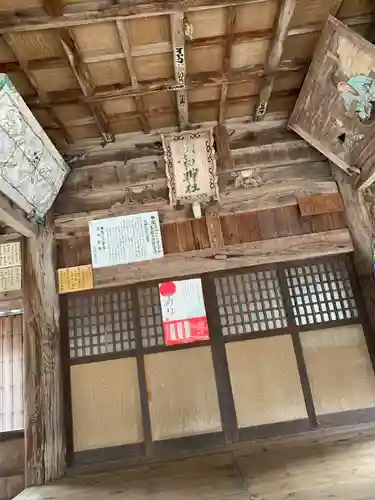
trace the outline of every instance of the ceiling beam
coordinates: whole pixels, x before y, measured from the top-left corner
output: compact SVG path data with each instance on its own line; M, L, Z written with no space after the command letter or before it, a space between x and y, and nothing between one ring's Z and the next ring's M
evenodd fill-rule
M38 224L27 219L26 214L20 209L13 205L7 197L0 192L0 219L3 223L12 228L17 232L28 238L32 238L38 236Z
M53 17L53 18L61 16L63 13L64 7L63 0L43 0L43 7L47 14L49 16Z
M235 7L231 6L227 8L227 28L226 30L227 36L223 59L222 67L222 71L225 76L230 68L232 48L234 37L234 33L236 17L236 11ZM228 90L228 83L224 83L221 88L220 104L219 111L219 123L224 123L226 114L226 105Z
M138 82L135 70L133 66L131 52L130 44L124 21L117 20L116 23L118 33L123 51L123 56L125 60L127 66L132 88L136 91L138 88ZM140 96L135 96L134 101L135 105L142 127L144 133L149 133L151 130L145 111L145 104L143 98Z
M151 44L136 46L131 48L131 57L138 57L172 52L172 46L171 42L160 42ZM66 59L58 57L48 57L50 58L37 59L28 61L28 67L31 71L36 70L49 69L62 67L66 67ZM186 41L186 45L195 49L220 45L225 46L227 42L227 35L217 35L212 37L195 39ZM233 43L239 43L247 41L255 41L268 39L272 37L272 30L261 30L257 31L243 32L233 34ZM347 26L352 27L364 25L371 25L367 39L371 40L371 35L372 31L375 26L375 16L373 24L373 17L371 14L342 19ZM124 55L122 51L110 54L101 54L86 56L82 56L82 61L87 64L123 59ZM289 30L288 36L297 36L316 32L320 32L322 28L321 23L317 23L303 26ZM23 70L17 62L5 62L0 64L1 71L7 73Z
M127 84L117 89L113 86L103 87L99 87L94 94L85 96L80 91L74 90L51 92L49 94L52 105L65 104L73 104L81 102L98 104L104 101L112 99L119 99L123 97L134 97L159 92L175 92L179 89L177 88L174 80L167 79L148 83L140 83L137 90ZM203 73L187 76L186 81L186 90L209 87L220 85L227 83L247 83L249 79L264 76L264 71L263 66L259 65L243 70L233 70L224 75L220 72ZM308 69L308 63L294 62L287 62L280 65L278 69L278 73L284 73L290 71L296 72ZM38 96L28 98L29 105L35 106L44 105Z
M338 16L340 8L343 2L343 0L332 0L330 11L330 14L335 17Z
M187 128L189 124L188 105L188 98L186 88L186 64L185 45L184 22L184 15L182 11L171 15L170 18L170 25L172 42L174 71L176 91L176 103L179 122L180 130Z
M80 4L74 5L75 12L69 12L66 7L64 15L54 18L46 16L33 16L15 15L13 11L9 11L8 16L6 12L1 16L0 25L0 34L5 33L29 31L33 30L36 31L46 29L66 28L80 25L114 21L118 19L129 19L155 15L168 15L180 12L188 12L204 8L211 9L223 7L247 4L257 4L265 2L269 0L217 0L214 2L211 0L170 0L166 3L159 0L140 2L135 3L134 0L123 0L118 5L105 7L99 10L94 8L88 11L84 10L77 12ZM83 2L83 9L87 8L87 3Z
M288 30L296 5L296 0L281 0L279 13L275 28L275 35L269 53L265 71L264 83L259 95L258 103L255 109L254 117L254 121L262 120L267 112L268 103L272 93L275 79L275 74L277 71L281 60L284 43L288 35Z
M73 140L67 129L51 105L48 93L43 90L34 76L32 71L29 69L28 60L24 56L23 51L19 50L11 34L3 34L3 39L15 58L18 62L21 69L24 73L30 84L35 90L53 122L61 133L67 144L71 144Z
M79 52L72 35L68 29L61 29L59 32L59 36L60 42L68 60L70 66L82 91L84 98L89 98L94 96L94 87L91 81L91 77L86 64L82 62ZM96 124L105 144L107 143L114 142L114 135L111 131L104 112L99 103L88 102L92 114Z

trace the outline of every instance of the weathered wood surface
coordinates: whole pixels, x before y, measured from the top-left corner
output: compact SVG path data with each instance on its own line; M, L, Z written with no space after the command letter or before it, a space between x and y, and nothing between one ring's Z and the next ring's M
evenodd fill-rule
M181 130L185 129L189 124L188 101L188 95L185 88L186 82L186 64L185 45L184 22L184 13L182 12L170 15L170 21L171 39L172 43L175 84L180 87L175 96L179 123L179 126Z
M375 281L372 270L373 266L372 238L375 233L375 220L370 212L368 203L365 198L370 197L370 203L374 208L374 199L372 194L363 190L358 192L355 188L354 181L336 167L332 166L334 177L338 185L339 189L344 205L347 226L351 234L354 248L354 261L359 283L369 319L369 323L375 337Z
M0 293L0 312L21 309L23 308L23 294L21 290L19 291L12 291Z
M279 185L276 183L272 186L266 184L259 187L239 189L225 194L220 204L220 215L269 209L297 205L297 195L328 194L337 192L337 185L332 181L304 181L296 180L296 181ZM97 219L153 211L159 211L164 222L174 222L183 221L191 217L191 213L187 210L177 211L170 207L165 198L145 203L133 204L117 204L108 209L91 210L87 212L80 212L58 216L56 220L56 238L61 239L88 234L88 221Z
M324 255L334 255L348 253L354 250L350 237L349 230L344 229L327 232L273 239L251 243L246 243L235 245L229 245L220 250L205 249L201 250L168 255L162 259L121 266L94 269L94 284L96 288L128 285L146 281L163 279L167 277L177 277L272 263L277 262L288 262L297 258L302 259L314 258Z
M218 179L221 195L221 213L253 210L295 204L295 197L301 194L317 194L338 192L336 186L333 182L327 162L321 162L323 156L292 133L281 130L277 127L265 130L263 134L247 129L239 130L229 137L228 130L221 125L215 128L215 135L219 169ZM94 219L145 211L159 210L165 220L183 220L190 215L187 210L175 211L169 205L163 155L160 147L154 141L122 149L121 145L108 146L108 151L88 150L83 158L77 156L73 169L65 183L55 203L57 238L65 237L74 231L81 233L87 232L87 221Z
M345 171L351 173L359 173L361 168L367 167L361 160L361 154L373 137L375 128L370 104L366 104L366 99L371 102L371 85L375 85L375 74L374 70L375 54L375 47L358 34L331 16L322 34L311 65L289 122L289 127L320 151L333 162ZM356 90L358 83L353 79L360 76L369 78L370 85L368 96ZM358 97L350 102L351 94ZM361 179L360 184L364 184L366 179Z
M211 210L206 212L205 220L208 232L209 246L215 251L220 249L224 247L224 240L219 216L216 210Z
M1 0L0 31L4 36L1 61L2 71L10 76L43 127L59 148L93 139L98 144L141 132L145 134L185 126L189 122L192 127L207 123L225 123L233 119L250 119L260 101L264 112L268 102L268 111L290 113L312 56L317 39L329 12L335 13L361 33L365 33L371 22L371 10L366 0L339 9L339 0L330 1L318 0L308 8L298 2L293 13L293 0L236 0L215 2L211 0L159 2L137 1L84 1L30 0ZM182 57L176 66L176 48Z
M254 114L254 120L257 121L262 119L266 113L268 107L268 103L272 93L275 79L275 73L277 72L281 59L285 41L288 35L288 29L292 19L296 5L297 0L282 0L280 3L280 8L278 18L275 27L275 33L269 53L265 71L265 75L263 85L259 94L259 101Z
M167 497L188 500L203 498L210 500L247 500L251 499L272 500L287 500L291 498L298 500L329 500L333 499L358 500L372 499L375 481L373 466L375 451L375 432L367 430L356 435L347 433L332 437L316 437L312 439L296 439L278 443L265 442L254 444L249 443L234 447L230 452L221 452L210 455L127 469L118 464L116 470L99 473L87 473L65 478L53 484L40 487L30 488L19 495L15 500L47 500L51 498L56 500L83 499L101 500L107 496L116 500L161 500Z
M24 212L20 209L14 206L9 200L6 196L0 193L0 220L5 224L12 228L14 231L19 233L29 238L34 237L38 234L38 225L35 223L28 220Z
M324 195L316 196L305 196L297 198L299 208L302 216L308 216L329 213L343 212L343 207L341 199L339 193L335 194Z
M26 460L25 469L26 485L41 484L63 476L65 469L65 435L63 419L63 403L59 317L59 303L56 285L55 271L53 218L48 215L45 227L41 229L38 237L26 240L24 247L24 273L23 277L24 289L24 323L23 330L25 334L24 348L25 370L25 428Z
M223 53L222 68L223 73L226 74L231 66L231 62L233 46L233 42L235 37L236 13L236 10L234 6L228 6L226 13L226 33L227 37ZM226 83L221 87L220 96L219 118L218 121L220 125L225 121L227 110L228 84Z

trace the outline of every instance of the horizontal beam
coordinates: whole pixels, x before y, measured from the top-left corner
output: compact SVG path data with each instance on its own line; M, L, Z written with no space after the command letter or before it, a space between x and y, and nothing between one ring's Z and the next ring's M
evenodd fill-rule
M138 201L135 195L116 192L106 193L102 191L100 199L98 192L95 196L86 199L68 195L62 199L67 213L56 212L56 239L63 239L88 234L88 223L92 220L111 217L128 215L153 211L158 211L164 222L180 222L192 217L191 210L189 206L181 210L175 210L169 204L166 187L162 190L151 192L149 200L145 201L143 193ZM299 180L291 183L287 182L272 186L267 184L256 188L229 189L223 194L220 206L220 215L225 215L237 213L254 212L265 209L297 205L297 196L320 195L337 193L337 184L333 181ZM103 194L109 200L103 203ZM58 202L57 211L63 207ZM110 204L110 206L103 208L99 208Z
M109 116L111 124L128 120L140 119L157 116L161 114L175 114L175 106L170 106L152 107L152 109L147 109L143 103L141 108L138 104L138 111L133 111L110 115ZM220 100L216 99L214 100L189 103L189 109L194 110L219 107L221 102ZM68 128L78 126L83 126L96 123L94 118L91 115L86 117L75 120L68 120L63 123ZM256 95L246 95L227 99L227 104L249 104L249 99L257 97ZM272 97L275 99L289 97L298 97L298 89L293 89L291 90L274 92ZM49 110L53 109L51 103L35 106L30 105L31 110L36 109L44 109ZM55 123L53 126L45 127L45 130L55 129L59 127ZM142 101L142 96L137 96L134 97L135 102Z
M133 46L130 51L131 57L141 57L172 52L172 46L171 42L158 42L145 45ZM49 58L36 59L28 61L28 70L33 71L48 69L66 67L67 63L65 58L57 57L47 57ZM226 45L228 39L227 35L217 35L212 37L195 39L186 41L186 45L192 49L199 49ZM238 43L264 40L272 37L272 29L262 30L237 33L233 34L233 43ZM124 56L123 52L115 52L111 54L99 54L82 57L82 62L88 64L118 60L122 60ZM288 37L302 35L321 31L321 23L307 25L289 30ZM343 22L350 27L358 26L364 24L370 24L372 21L372 15L365 15L344 19ZM23 70L16 61L0 63L0 70L5 73L14 72L20 72Z
M134 89L131 85L125 85L121 87L99 87L92 96L84 96L79 90L57 91L48 93L50 102L54 105L65 104L72 104L81 102L88 103L98 103L108 100L114 100L126 97L132 97L161 92L176 92L180 90L180 86L176 85L175 80L165 79L150 83L139 83L138 89ZM244 70L233 70L228 74L224 74L220 72L207 73L203 73L187 76L186 81L186 89L189 90L233 83L248 83L249 79L264 76L264 69L262 65L258 65ZM297 62L288 63L281 64L276 75L288 72L296 72L308 69L308 64ZM27 99L28 106L38 106L42 107L46 104L37 96L34 96Z
M269 0L216 0L214 3L213 0L170 0L167 2L161 2L157 0L151 2L128 0L124 0L119 4L97 10L97 9L79 11L79 5L74 5L75 12L67 12L67 8L64 9L64 15L53 18L46 16L28 15L15 15L10 11L9 15L3 14L0 21L0 34L4 33L21 32L35 30L41 30L71 27L80 25L114 21L121 19L129 19L147 16L166 15L183 11L187 12L204 8L211 9L235 5L264 3ZM87 3L85 2L82 7L87 10Z
M94 270L94 278L95 288L125 286L137 283L155 280L160 280L170 277L176 278L184 276L206 273L252 266L263 265L279 262L287 262L299 259L310 259L322 256L345 254L354 251L349 231L344 229L311 234L271 239L263 241L226 246L218 250L208 249L170 254L161 259Z
M12 204L6 196L0 193L0 220L5 224L24 236L30 238L34 237L38 235L38 227L37 223L29 221L23 211Z
M21 11L19 15L15 15L13 11L3 11L0 22L0 34L5 33L32 31L51 29L67 28L76 26L136 18L148 16L168 15L178 12L188 12L203 9L211 9L241 5L245 3L255 5L269 0L216 0L214 3L213 0L172 0L165 2L156 1L152 2L139 1L135 2L131 0L124 1L122 0L120 4L102 8L99 10L94 8L87 10L87 2L73 4L64 6L64 14L53 18L46 16L35 15L30 9ZM313 25L322 27L322 23Z

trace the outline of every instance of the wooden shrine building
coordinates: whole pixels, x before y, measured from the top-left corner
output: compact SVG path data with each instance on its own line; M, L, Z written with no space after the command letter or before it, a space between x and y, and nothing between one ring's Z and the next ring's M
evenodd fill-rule
M25 442L25 487L40 485L78 472L104 469L117 462L124 467L228 450L247 442L288 439L297 436L314 439L375 428L375 292L373 270L375 151L375 2L371 0L0 0L0 67L5 84L16 90L57 150L66 171L52 190L46 170L26 167L18 152L27 156L34 146L13 125L12 159L3 160L14 111L0 112L1 163L0 234L0 311L19 311L0 323L0 362L10 344L24 353L8 378L5 361L0 371L0 474L2 443L11 429ZM45 218L24 210L3 191L3 170L11 161L14 194L28 195L20 178L33 178L33 187L55 199ZM62 482L57 492L47 485L21 493L21 499L81 498L74 488L66 494ZM25 390L14 410L5 384ZM20 260L4 264L1 256L12 249ZM273 500L291 498L257 493L256 499ZM5 424L7 411L18 424ZM118 499L142 498L121 493ZM375 492L375 476L371 473L371 492ZM304 495L294 498L329 498Z

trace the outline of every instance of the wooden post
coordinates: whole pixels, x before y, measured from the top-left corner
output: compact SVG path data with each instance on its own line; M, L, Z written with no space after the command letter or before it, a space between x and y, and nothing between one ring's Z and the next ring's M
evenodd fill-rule
M346 174L343 170L331 163L332 172L337 183L343 200L347 225L351 235L354 247L354 259L357 276L364 300L372 329L375 335L375 281L372 275L372 236L374 233L374 222L371 217L369 209L365 200L365 192L356 190L351 177Z
M62 371L61 366L59 319L59 301L56 287L55 268L55 243L52 213L47 217L45 227L40 229L38 237L25 240L24 249L24 274L23 279L24 301L24 316L25 402L25 437L26 445L25 470L26 486L46 483L63 475L65 468L65 437L63 417Z

